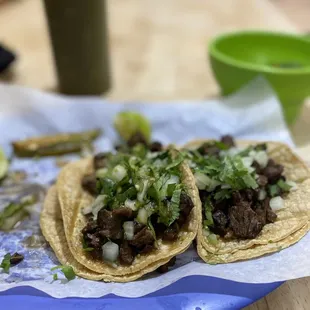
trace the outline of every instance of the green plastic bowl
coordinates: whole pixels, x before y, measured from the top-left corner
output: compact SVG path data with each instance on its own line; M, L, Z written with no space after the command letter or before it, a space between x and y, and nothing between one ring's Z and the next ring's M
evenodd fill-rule
M301 109L304 99L310 95L310 42L309 38L288 34L272 32L256 31L245 31L225 34L215 38L209 45L209 56L213 73L220 86L223 95L229 95L239 89L258 75L263 75L269 81L282 104L285 117L288 124L292 124L296 119Z

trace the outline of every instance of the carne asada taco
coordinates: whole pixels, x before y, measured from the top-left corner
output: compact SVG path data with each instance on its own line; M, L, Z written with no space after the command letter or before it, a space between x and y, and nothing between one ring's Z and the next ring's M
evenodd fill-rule
M202 219L199 224L197 239L198 254L208 263L224 263L247 259L278 251L293 244L302 238L308 231L308 221L310 213L310 175L307 167L286 145L274 142L259 144L248 142L239 143L237 147L231 136L225 136L219 141L193 141L185 146L188 163L194 175L202 206Z
M100 274L88 269L76 260L69 249L67 239L66 239L60 207L58 199L56 186L52 186L48 191L43 207L40 219L40 224L42 232L44 236L56 254L60 263L64 265L70 265L73 269L76 275L91 280L102 280L108 282L127 282L135 280L139 278L145 274L146 269L137 272L132 274L127 274L123 276L113 276L104 274ZM160 269L169 264L169 260L162 260ZM154 265L150 264L147 268L151 271Z
M174 150L170 149L151 153L140 142L128 153L100 153L92 159L86 159L71 163L64 167L57 180L57 191L62 214L64 229L69 248L75 260L88 269L96 273L105 275L105 279L109 281L114 277L115 282L118 278L127 279L137 274L141 276L156 269L172 260L176 255L185 251L196 236L201 214L199 197L193 176L187 165L183 164L183 157ZM153 145L155 151L160 148Z

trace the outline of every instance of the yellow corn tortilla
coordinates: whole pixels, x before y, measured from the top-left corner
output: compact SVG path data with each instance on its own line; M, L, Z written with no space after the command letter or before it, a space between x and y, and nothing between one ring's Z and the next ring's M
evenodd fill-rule
M74 257L70 251L68 245L65 234L64 229L60 206L58 200L56 186L52 186L48 191L47 195L44 202L43 209L41 213L40 222L41 229L44 236L54 251L60 263L64 265L70 265L78 276L91 280L102 280L106 282L127 282L135 280L141 277L150 270L154 270L152 264L145 269L132 274L127 274L123 276L115 276L97 273L88 269L79 263ZM160 262L161 266L166 263L171 259L169 258Z
M302 227L291 235L284 239L277 242L273 242L263 245L256 245L244 250L241 250L231 253L217 255L209 252L203 247L201 243L197 245L197 250L200 257L206 262L210 264L230 263L232 262L246 260L259 257L268 254L280 251L294 244L304 237L309 230L309 225L308 223Z
M203 233L202 219L200 222L197 237L197 247L199 255L207 262L214 263L229 262L256 257L269 253L277 251L278 247L287 247L301 239L308 230L308 223L310 216L310 176L309 169L298 156L296 156L290 148L284 144L276 142L267 142L268 150L268 155L278 163L284 165L284 174L288 179L296 182L298 187L296 191L290 192L284 200L284 208L276 212L278 217L275 223L265 225L262 231L257 238L246 240L227 240L221 237L217 236L218 241L215 245L209 242L207 237ZM197 140L186 144L184 148L191 149L195 149L207 140ZM237 146L241 147L259 143L256 141L242 141L237 143Z
M193 201L194 207L188 217L187 222L182 228L179 234L179 238L174 242L164 242L158 239L158 248L150 253L143 255L138 255L131 266L113 266L102 261L93 259L88 253L83 250L81 234L81 230L87 223L85 216L81 212L83 208L88 206L93 202L94 198L84 191L81 186L82 177L87 173L91 172L91 159L84 159L67 165L61 171L57 181L57 188L66 238L70 250L75 259L82 265L95 272L113 276L125 276L129 274L139 273L144 274L154 270L163 264L163 261L168 261L173 257L185 251L190 245L197 233L198 225L201 221L201 206L198 191L195 185L194 178L189 168L185 165L180 165L182 180L186 186L187 193Z

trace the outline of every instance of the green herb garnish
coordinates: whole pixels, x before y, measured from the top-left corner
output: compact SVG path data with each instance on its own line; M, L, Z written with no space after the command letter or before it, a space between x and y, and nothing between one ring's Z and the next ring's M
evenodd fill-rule
M288 192L289 192L292 187L293 186L291 186L284 181L285 180L280 179L277 183L277 184L283 191Z
M5 254L0 266L0 267L4 269L2 270L6 273L9 273L9 270L11 266L10 258L11 260L11 255L12 254L8 253L6 254Z
M58 265L60 266L56 266L52 268L51 267L51 271L56 271L54 270L60 269L63 273L68 281L75 279L76 275L72 267L71 266L63 265Z

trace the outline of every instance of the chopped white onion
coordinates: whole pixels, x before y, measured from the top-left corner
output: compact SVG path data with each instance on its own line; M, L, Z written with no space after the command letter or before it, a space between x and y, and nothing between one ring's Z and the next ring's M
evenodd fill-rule
M126 221L126 223L125 221L123 225L124 231L124 236L126 240L132 240L134 236L134 222L132 221Z
M99 195L95 200L91 206L92 212L95 220L97 219L98 213L104 206L106 197L108 197L105 195Z
M268 156L266 152L267 151L259 151L257 152L256 153L254 159L260 166L261 168L265 168L267 166L268 162Z
M258 194L258 200L262 201L263 200L266 198L267 194L266 190L262 189L261 189Z
M127 172L125 168L121 165L118 165L114 167L112 171L112 175L113 179L117 181L118 182L122 180L127 174Z
M194 174L196 186L198 187L198 189L202 190L206 189L208 191L212 191L214 190L216 186L220 185L220 182L216 181L212 179L203 173L197 172Z
M194 174L196 185L200 190L204 190L208 184L209 184L211 179L206 175L202 173L197 172Z
M179 182L179 177L175 175L171 175L171 176L168 180L165 185L169 186L167 185L171 184L178 184Z
M246 168L250 168L253 163L254 159L253 158L248 156L249 157L243 157L242 160L243 164Z
M119 255L119 247L117 244L110 241L109 241L102 246L103 255L103 259L110 262L115 262L117 259Z
M148 216L148 211L144 208L140 208L142 209L139 209L137 217L137 221L141 223L142 224L146 225L147 224Z
M271 208L273 211L277 211L283 208L284 208L284 203L283 199L279 196L275 196L277 197L273 197L270 201L269 204Z
M298 187L296 182L292 181L286 181L286 182L290 187L291 185L290 191L296 191Z
M134 211L138 210L137 209L136 202L135 200L126 199L124 204L125 206L126 207L132 209Z
M228 184L223 184L222 186L221 184L221 189L229 189L232 187Z
M229 156L233 156L237 155L240 151L240 149L236 147L234 147L230 148L227 152L227 153Z
M108 169L106 168L101 168L96 171L96 176L97 178L101 178L105 177L108 171Z

